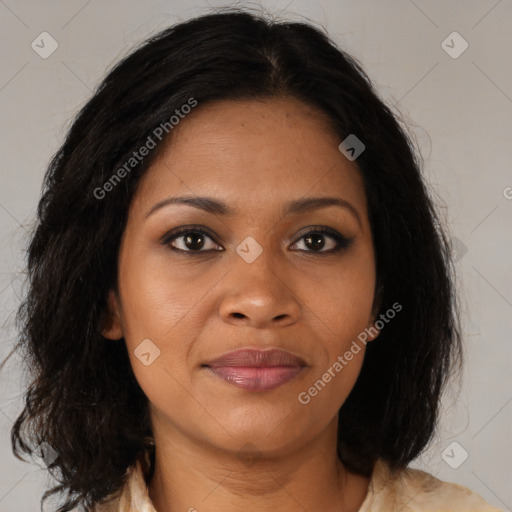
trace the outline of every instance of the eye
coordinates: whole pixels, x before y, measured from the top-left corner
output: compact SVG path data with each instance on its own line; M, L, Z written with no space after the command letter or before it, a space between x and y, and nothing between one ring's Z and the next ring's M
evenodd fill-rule
M162 241L162 244L169 245L172 250L192 254L203 252L210 252L213 250L223 251L224 249L215 249L216 243L213 236L203 228L198 226L183 226L167 234Z
M332 229L324 227L314 227L303 234L299 240L293 245L297 245L301 240L306 249L298 249L305 252L315 252L321 254L329 254L338 252L351 246L354 238L347 238L336 231ZM330 238L331 242L326 244L325 238ZM326 247L327 245L327 250L322 250Z
M201 226L183 226L172 231L164 236L161 242L164 245L168 245L172 250L190 255L195 255L215 251L223 251L215 240L215 236ZM354 238L347 238L331 228L316 226L311 228L300 237L298 241L293 244L292 248L302 242L306 249L299 248L298 251L322 254L330 254L338 252L351 246ZM326 238L332 241L325 243ZM328 250L324 250L326 246Z

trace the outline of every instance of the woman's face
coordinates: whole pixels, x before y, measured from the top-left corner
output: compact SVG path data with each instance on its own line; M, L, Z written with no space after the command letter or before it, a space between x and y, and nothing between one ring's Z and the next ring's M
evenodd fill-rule
M371 325L376 276L374 254L363 183L355 163L348 161L338 148L340 141L323 116L311 107L294 99L274 99L266 101L225 101L199 106L173 129L172 138L161 157L145 174L133 199L119 254L118 293L109 295L113 322L103 333L114 340L124 336L135 376L149 401L153 428L170 436L174 433L224 450L237 451L248 443L273 455L296 448L337 423L337 413L355 383L363 361L365 346L348 361L343 357L361 332ZM290 352L304 361L300 368L218 368L215 373L206 364L228 352L247 347L265 349L272 347ZM347 363L312 395L307 392L341 357ZM340 204L320 207L299 201L326 197L338 199ZM209 198L192 204L164 202L185 196ZM171 232L186 226L185 231L172 239ZM294 377L278 385L280 374ZM337 241L336 235L352 241L347 245ZM242 387L220 377L230 375Z

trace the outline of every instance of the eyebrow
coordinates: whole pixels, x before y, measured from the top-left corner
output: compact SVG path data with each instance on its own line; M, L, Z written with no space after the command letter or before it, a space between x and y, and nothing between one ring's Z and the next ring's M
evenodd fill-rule
M193 196L182 196L180 197L169 197L155 204L146 214L146 218L158 210L170 205L181 204L187 205L207 212L216 215L233 216L237 211L221 201L209 197ZM285 205L285 216L292 214L302 213L332 206L337 206L349 210L356 218L360 226L362 226L360 215L356 208L350 203L344 199L337 197L306 197L297 200L291 201Z

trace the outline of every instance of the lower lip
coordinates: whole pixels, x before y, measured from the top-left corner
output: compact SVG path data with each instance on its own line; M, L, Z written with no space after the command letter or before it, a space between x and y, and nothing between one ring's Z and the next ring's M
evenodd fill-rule
M210 371L221 378L225 381L238 387L251 391L267 391L275 388L289 381L298 375L305 367L207 367Z

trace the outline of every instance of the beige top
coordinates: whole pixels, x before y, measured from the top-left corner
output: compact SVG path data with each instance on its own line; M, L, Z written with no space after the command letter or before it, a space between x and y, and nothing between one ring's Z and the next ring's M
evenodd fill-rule
M420 470L409 468L396 472L391 472L389 468L382 460L378 460L375 465L369 485L367 495L358 512L503 512L503 510L489 505L482 497L463 486L457 484L442 481L427 473ZM138 462L127 470L126 481L124 487L110 497L108 501L96 508L93 512L157 512L152 503L145 483L140 463Z

